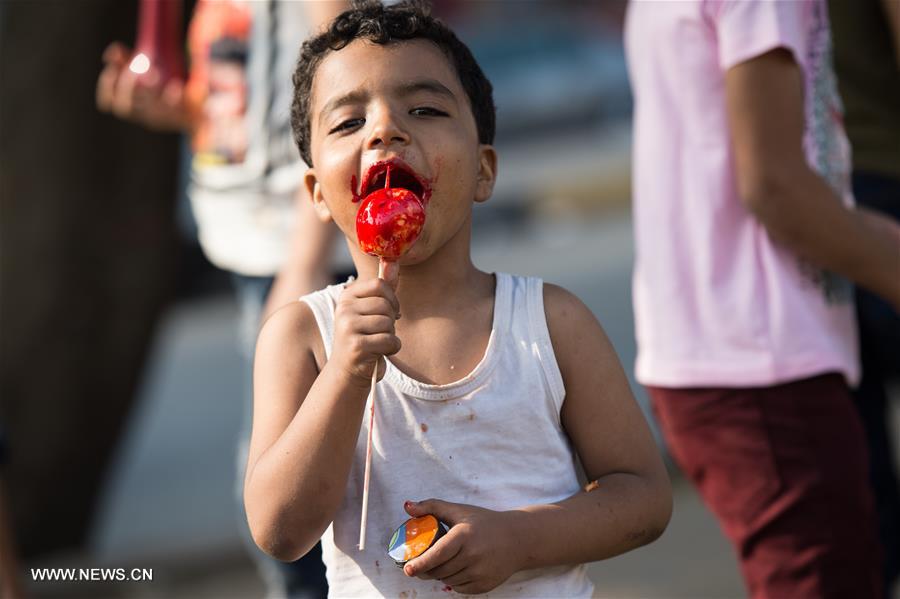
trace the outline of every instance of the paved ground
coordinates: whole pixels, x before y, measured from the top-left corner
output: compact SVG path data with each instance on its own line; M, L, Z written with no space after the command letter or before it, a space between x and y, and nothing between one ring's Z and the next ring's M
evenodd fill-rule
M154 567L153 583L46 585L34 588L36 595L51 597L261 597L265 591L244 551L234 499L234 450L240 425L243 401L241 363L235 349L235 307L228 296L219 295L177 305L167 316L159 332L140 401L100 511L90 554L56 558L54 565ZM481 268L537 275L571 289L590 306L602 321L628 371L635 357L629 289L632 244L630 223L625 215L609 215L601 220L552 222L539 226L513 219L482 225L476 230L475 261ZM651 546L589 567L599 597L692 597L727 598L744 596L732 552L690 486L675 478L675 513L666 534ZM640 402L644 395L635 387Z

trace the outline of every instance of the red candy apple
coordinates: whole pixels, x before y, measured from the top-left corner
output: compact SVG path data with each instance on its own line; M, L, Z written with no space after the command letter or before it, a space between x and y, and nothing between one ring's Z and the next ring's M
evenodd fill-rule
M365 253L388 260L396 260L406 253L419 236L425 221L425 211L421 201L415 193L403 188L383 188L374 191L363 199L358 210L356 227L359 246Z

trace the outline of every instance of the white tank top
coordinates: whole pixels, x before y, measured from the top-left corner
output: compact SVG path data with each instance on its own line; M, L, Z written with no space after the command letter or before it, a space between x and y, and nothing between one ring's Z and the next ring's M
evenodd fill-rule
M425 384L405 375L388 360L386 376L378 383L367 530L366 551L357 551L368 428L368 409L363 420L343 502L321 541L331 597L449 597L441 581L406 577L386 553L392 532L408 518L402 502L435 498L499 511L559 501L579 492L574 454L560 423L560 411L566 390L554 355L544 313L541 280L497 273L492 330L485 354L473 371L458 381L444 385ZM593 588L583 565L526 570L518 573L489 593L491 597L591 597ZM302 298L314 312L327 355L331 357L335 304L345 284L332 286Z

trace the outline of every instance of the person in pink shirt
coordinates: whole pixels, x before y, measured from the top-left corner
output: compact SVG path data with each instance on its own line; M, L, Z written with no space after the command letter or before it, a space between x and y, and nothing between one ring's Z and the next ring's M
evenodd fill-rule
M851 281L900 306L900 227L888 220L852 206L849 146L843 129L841 104L830 62L831 45L826 4L820 2L700 1L630 3L626 24L626 48L635 100L633 198L637 250L633 286L638 351L636 377L647 386L665 438L676 461L696 485L738 552L745 581L752 597L877 596L882 592L863 434L849 393L860 377Z

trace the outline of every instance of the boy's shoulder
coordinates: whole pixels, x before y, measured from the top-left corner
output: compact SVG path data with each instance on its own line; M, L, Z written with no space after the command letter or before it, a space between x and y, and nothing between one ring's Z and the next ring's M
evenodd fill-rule
M508 278L512 280L517 287L524 289L530 286L528 281L538 281L542 289L542 301L546 320L551 336L562 336L568 328L576 328L585 322L596 321L592 312L574 293L558 285L547 282L539 278L513 274L503 274Z
M554 353L564 374L569 364L582 362L584 357L582 353L585 347L612 349L604 331L598 320L588 306L573 293L562 287L544 282L543 288L544 311ZM594 359L602 356L593 356Z
M553 328L562 329L589 320L596 320L592 312L575 294L560 286L545 282L543 282L543 299L546 318L552 334Z
M325 348L314 312L307 302L298 299L282 306L270 314L261 325L257 343L257 356L271 349L276 351L289 361L311 353L315 358L316 363L319 368L325 363Z

